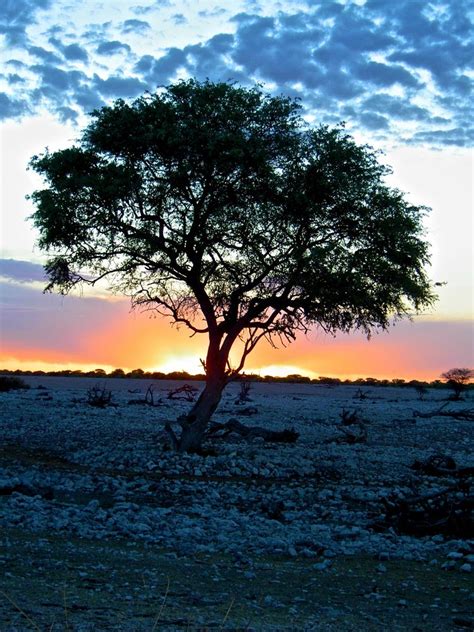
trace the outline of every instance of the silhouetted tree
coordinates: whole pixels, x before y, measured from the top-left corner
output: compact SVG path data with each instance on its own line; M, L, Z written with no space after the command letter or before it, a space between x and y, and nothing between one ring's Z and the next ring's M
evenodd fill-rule
M457 400L461 399L461 395L470 381L474 379L474 370L467 368L453 368L440 375L446 381L448 385L453 391L453 399Z
M428 262L428 247L421 232L424 208L409 204L398 190L390 189L383 181L388 171L369 147L357 145L341 128L309 128L300 115L300 106L289 98L268 96L259 88L247 89L228 83L183 81L129 103L121 101L93 113L93 120L74 147L34 157L30 165L47 180L47 187L31 195L37 209L32 218L39 232L39 246L51 256L46 266L50 281L47 288L66 293L80 283L93 284L106 278L112 290L130 295L134 306L169 315L173 321L209 338L205 361L206 387L182 423L181 436L173 438L178 451L198 450L210 418L219 403L224 385L241 371L249 354L263 337L273 344L291 342L297 333L316 325L328 332L387 328L393 316L401 317L431 304L434 296L423 266ZM228 354L237 347L241 358L231 367Z

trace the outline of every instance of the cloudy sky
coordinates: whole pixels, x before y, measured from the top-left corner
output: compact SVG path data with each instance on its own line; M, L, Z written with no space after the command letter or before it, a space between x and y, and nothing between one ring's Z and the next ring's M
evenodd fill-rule
M436 309L368 342L358 335L328 339L316 331L287 349L273 352L262 346L249 361L249 368L273 367L272 372L290 370L318 374L424 377L434 379L445 369L472 364L473 261L472 248L473 169L472 88L474 55L471 0L317 0L297 1L236 0L217 3L207 0L3 0L0 13L1 233L0 301L2 309L0 367L85 366L198 369L203 342L169 329L168 323L129 312L127 301L106 296L58 297L41 294L43 254L35 247L36 234L27 219L33 210L25 196L42 184L26 167L31 155L71 144L87 121L87 113L118 98L131 99L181 78L232 80L249 87L257 81L273 94L287 94L300 99L309 124L344 122L356 139L385 151L384 161L394 168L389 183L405 191L410 201L433 208L426 222L426 234L432 245L432 279L445 282Z

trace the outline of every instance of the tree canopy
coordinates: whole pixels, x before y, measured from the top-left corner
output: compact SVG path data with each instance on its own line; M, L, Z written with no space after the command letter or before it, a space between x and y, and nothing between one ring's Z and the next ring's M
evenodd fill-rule
M421 223L425 208L408 203L401 192L387 186L384 179L388 172L371 148L356 144L343 128L309 127L302 116L300 104L290 98L269 96L258 87L247 89L231 83L182 81L128 103L122 100L93 113L93 119L74 147L34 157L30 166L45 178L48 187L31 195L37 209L32 218L39 233L39 246L51 255L46 267L52 288L65 293L79 283L93 284L105 277L112 290L130 295L134 306L156 310L210 339L205 365L208 380L215 374L227 379L241 370L248 355L262 337L274 343L292 341L297 331L316 325L329 332L386 328L393 317L401 317L429 306L435 300L425 268L430 258ZM243 345L240 359L232 369L228 363L230 350L239 337Z

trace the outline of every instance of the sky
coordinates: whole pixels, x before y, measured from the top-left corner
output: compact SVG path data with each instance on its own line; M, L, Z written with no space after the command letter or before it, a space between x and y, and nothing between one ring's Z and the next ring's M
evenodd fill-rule
M0 172L1 176L0 295L0 369L113 368L201 371L199 359L205 355L205 341L171 326L168 320L130 311L127 299L100 292L64 297L43 294L45 254L36 247L37 234L28 218L34 209L25 197L43 184L26 166L33 155L70 146L88 121L88 113L119 98L129 100L183 78L230 80L245 86L262 85L267 92L299 98L307 123L335 125L342 121L356 140L384 151L381 160L394 169L387 183L402 190L410 202L432 207L425 221L426 237L432 246L431 279L446 285L438 287L439 300L433 309L368 340L359 333L329 337L316 329L286 348L273 350L262 341L247 361L247 370L276 374L296 373L348 377L434 379L452 366L473 366L473 162L472 93L474 49L471 0L305 0L238 0L215 2L209 0L2 0L0 14Z

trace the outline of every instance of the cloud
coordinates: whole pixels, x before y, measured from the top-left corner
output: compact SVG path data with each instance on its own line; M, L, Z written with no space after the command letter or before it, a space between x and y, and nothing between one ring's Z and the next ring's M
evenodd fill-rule
M86 75L80 71L73 70L71 71L66 71L49 64L43 65L35 65L30 68L40 77L42 86L50 87L54 89L63 91L78 86L82 80L86 80Z
M129 45L125 43L121 42L117 40L103 42L97 47L96 52L101 55L111 55L122 52L130 53L131 49Z
M19 60L15 59L10 59L5 62L7 66L8 65L11 66L17 69L23 69L27 68L27 64Z
M359 115L359 119L366 128L371 130L375 130L388 129L390 125L387 117L371 112L364 111Z
M2 0L2 4L0 14L0 34L4 35L8 46L14 47L19 46L25 46L29 40L26 31L28 27L36 22L36 13L40 10L50 8L52 0Z
M179 26L184 25L188 23L188 21L185 16L181 13L177 14L173 14L172 19L175 25Z
M98 329L105 326L106 322L113 317L114 304L106 300L94 298L64 297L54 294L43 294L41 290L25 285L12 284L0 281L0 295L2 318L1 322L3 339L6 347L10 346L22 348L29 347L47 349L49 353L56 351L60 353L76 351L84 347L84 338L92 325Z
M377 94L365 99L362 104L366 110L371 110L375 113L383 115L390 115L392 118L400 120L410 120L423 121L430 118L430 112L424 108L412 104L405 99L398 97L394 97L387 94Z
M134 70L139 73L143 73L145 80L150 84L154 85L166 83L170 80L179 68L188 66L188 62L186 52L177 48L171 48L161 57L157 59L149 55L143 56L137 63Z
M30 107L29 103L23 100L18 100L11 98L7 95L3 93L0 93L0 120L9 119L19 118L24 115L30 112Z
M16 73L12 73L7 75L7 80L9 84L10 85L21 84L26 82L26 78L22 77Z
M412 135L411 138L406 139L406 142L413 144L446 145L461 147L472 147L474 144L474 134L472 129L460 128L460 127L443 130L437 130L417 132Z
M131 8L132 12L138 15L143 15L148 14L159 9L173 6L173 0L156 0L150 5L138 5Z
M18 72L28 83L15 82L15 93L7 94L9 101L3 103L3 116L20 116L24 110L20 103L29 102L31 109L49 104L64 117L79 109L89 111L116 97L132 97L182 76L193 76L199 79L234 80L244 85L260 82L276 93L300 98L305 112L317 121L330 124L346 119L349 131L366 129L376 139L390 139L394 133L400 138L400 124L407 129L416 121L417 131L409 139L439 147L459 142L463 146L471 139L472 117L470 112L474 50L468 13L469 0L439 0L431 4L421 0L368 0L364 2L332 2L320 0L302 1L291 8L265 13L258 3L246 3L247 10L230 17L233 33L217 33L212 37L187 45L169 47L160 54L155 51L139 56L133 35L151 35L153 22L132 18L116 24L111 21L89 26L76 43L63 44L57 28L48 41L57 49L52 52L40 37L28 44L28 51L38 62L30 67L40 81L33 85L31 76ZM49 7L49 1L17 0L26 12L21 24L28 26L36 18L34 7ZM131 14L144 15L175 4L157 1L131 6ZM229 10L217 7L199 13L217 24L223 12L230 16ZM71 61L89 64L91 73L72 74ZM190 20L189 6L183 5L182 14L174 13L174 21ZM119 73L108 58L124 52Z
M399 65L389 65L377 62L370 61L353 67L352 72L357 78L363 80L382 86L387 87L397 83L409 87L416 87L420 86L420 82L409 72Z
M135 78L125 78L118 76L110 76L105 79L101 79L98 75L94 75L93 85L102 96L107 97L133 97L145 91L147 87L146 84Z
M150 24L146 21L135 19L128 19L123 22L122 29L122 33L132 33L143 34L151 30Z
M61 122L65 123L69 121L76 123L80 114L75 110L67 106L61 106L56 109L56 112Z
M82 61L87 62L89 58L86 50L77 44L69 44L71 45L63 46L62 51L64 56L67 60L76 61Z
M227 13L226 9L221 7L217 7L211 10L202 10L198 12L199 17L204 18L208 18L221 17Z
M33 263L28 261L23 261L12 259L0 259L0 276L8 279L22 283L28 283L37 281L46 282L46 275L42 265Z
M56 54L43 48L39 46L31 46L27 49L29 54L37 58L46 63L54 64L58 64L62 61Z
M60 51L66 60L71 61L79 61L88 62L89 57L86 50L78 44L76 43L68 45L63 44L60 40L55 37L50 37L49 42L54 45L56 49Z
M73 100L79 106L87 113L89 113L96 109L98 109L105 105L104 101L98 93L96 89L91 87L88 85L81 85L75 89Z

